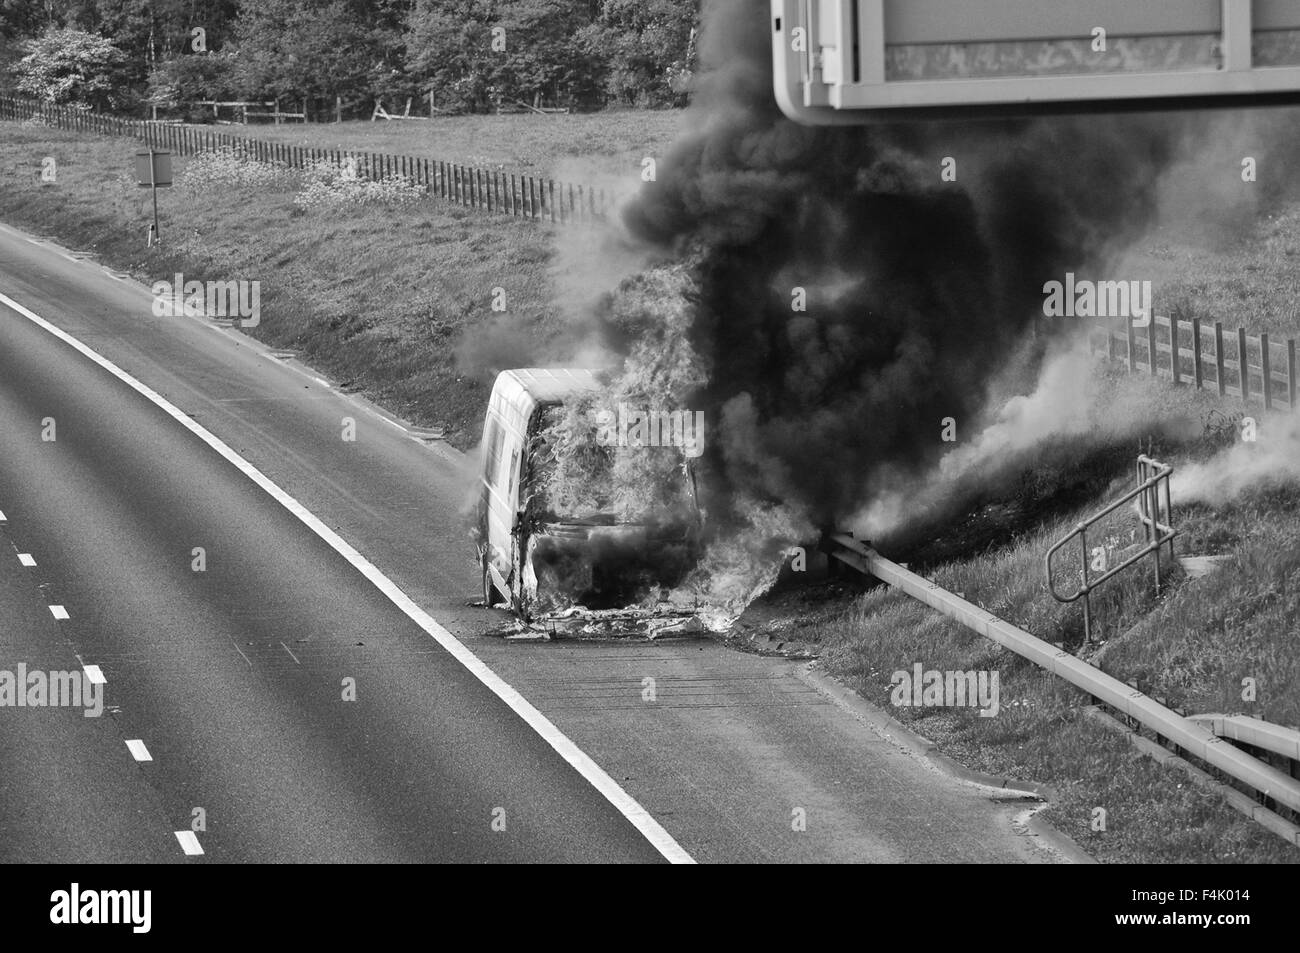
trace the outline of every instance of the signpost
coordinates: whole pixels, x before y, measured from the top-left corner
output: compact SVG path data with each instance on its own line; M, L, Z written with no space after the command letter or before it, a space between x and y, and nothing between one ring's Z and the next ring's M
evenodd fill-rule
M153 203L153 217L148 244L150 246L160 241L158 222L157 187L172 187L172 169L170 152L152 150L145 152L137 152L135 160L135 169L139 187L151 187Z

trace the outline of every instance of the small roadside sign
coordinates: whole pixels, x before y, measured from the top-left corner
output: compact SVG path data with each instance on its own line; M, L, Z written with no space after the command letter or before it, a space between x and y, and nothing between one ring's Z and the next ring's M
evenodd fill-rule
M135 169L139 187L150 187L153 204L153 222L149 229L148 244L151 248L156 243L160 243L160 236L158 224L157 187L170 187L172 183L171 153L150 149L149 151L135 153Z
M150 151L152 152L137 152L135 158L135 170L139 187L172 187L172 171L171 154L167 152Z

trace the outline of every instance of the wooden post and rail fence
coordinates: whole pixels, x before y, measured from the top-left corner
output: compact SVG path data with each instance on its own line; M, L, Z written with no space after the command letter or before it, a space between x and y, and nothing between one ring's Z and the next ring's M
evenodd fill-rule
M1252 336L1244 328L1228 329L1221 323L1154 315L1144 327L1135 326L1131 319L1121 318L1109 323L1096 323L1089 339L1092 352L1103 351L1112 359L1126 363L1131 372L1142 372L1202 389L1215 389L1219 396L1240 399L1244 405L1295 409L1299 385L1296 339L1272 340L1267 332Z
M0 120L22 121L37 118L54 127L72 131L140 139L156 149L166 149L183 156L231 149L256 161L302 170L322 161L353 168L359 176L376 181L398 175L425 189L427 194L467 208L537 221L561 224L577 224L604 221L614 200L604 189L550 179L408 155L308 147L228 134L206 127L110 116L75 107L0 95Z

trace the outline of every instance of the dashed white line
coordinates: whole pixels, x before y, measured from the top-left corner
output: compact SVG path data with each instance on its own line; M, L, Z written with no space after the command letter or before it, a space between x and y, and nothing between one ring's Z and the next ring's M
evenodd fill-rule
M50 605L49 608L53 616L57 620L67 620L71 617L63 605Z
M192 831L186 830L174 832L184 852L188 856L193 856L202 855L204 851L199 843L196 834Z
M7 518L3 512L4 511L0 511L0 522L7 522Z
M144 762L153 760L145 744L142 740L135 739L133 740L127 740L126 744L132 755L137 762Z
M281 642L282 646L289 655L297 664L301 664L300 660L297 657L288 647L285 643Z
M103 684L107 681L99 665L92 664L82 666L88 680L93 684Z
M674 863L694 863L693 859L658 821L538 709L402 591L399 586L321 520L221 440L166 399L85 344L6 295L0 293L0 302L62 341L145 397L217 452L349 562L363 576L522 719L532 729L641 833L664 858Z
M37 565L35 559L30 554L24 553L19 553L18 558L21 565L27 567L34 567Z

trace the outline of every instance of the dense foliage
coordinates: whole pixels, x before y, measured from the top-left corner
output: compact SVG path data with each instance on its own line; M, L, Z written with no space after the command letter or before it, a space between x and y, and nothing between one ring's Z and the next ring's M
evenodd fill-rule
M519 104L593 109L610 104L655 106L683 104L689 88L698 13L695 0L204 0L0 0L0 87L47 100L125 109L149 103L173 109L201 99L306 100L317 110L331 110L337 98L353 114L383 97L392 105L413 97L426 112L429 94L440 111L482 111Z

